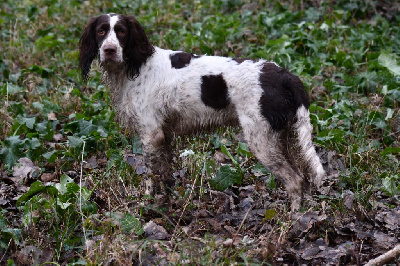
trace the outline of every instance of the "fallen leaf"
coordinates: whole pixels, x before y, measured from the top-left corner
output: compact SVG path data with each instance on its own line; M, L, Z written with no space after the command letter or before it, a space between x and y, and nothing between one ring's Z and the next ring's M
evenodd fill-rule
M247 185L249 186L241 187L239 188L240 192L240 197L244 197L243 198L251 196L255 191L255 187L252 185Z
M89 158L87 161L86 160L83 164L83 167L86 169L93 169L98 167L97 159L94 157Z
M220 151L216 151L214 155L214 157L215 161L219 163L223 163L227 161L228 160L228 156L227 156L223 153Z
M47 116L48 120L55 121L57 120L56 114L53 112L51 112L47 114Z
M140 175L141 174L146 173L147 171L143 157L144 156L133 154L129 154L124 156L124 160L130 164L135 170L136 174Z
M23 177L23 178L27 177L29 173L33 170L34 166L33 162L28 158L24 157L19 159L17 164L13 167L13 176L16 177Z
M29 183L28 179L36 180L40 174L40 168L36 166L34 166L33 162L28 158L23 157L19 159L17 164L13 166L13 177L15 177L10 179L14 181L14 183L25 183L23 184Z
M44 182L49 182L55 179L56 175L56 173L43 173L41 176L41 180Z
M354 193L352 191L346 190L348 191L343 192L342 196L343 200L343 203L346 208L350 210L353 209L354 197Z
M314 212L310 211L303 214L298 214L292 218L296 219L292 227L291 232L292 232L296 235L300 235L302 233L306 233L310 229L316 224L326 219L327 218L326 214L324 214L318 215L318 212ZM295 217L298 216L300 217Z
M380 213L377 216L376 214L376 219L381 222L384 223L384 226L391 230L395 230L400 228L400 210L391 210L391 211Z
M164 227L158 225L152 221L150 221L144 225L143 228L145 235L148 239L158 240L162 240L169 239L170 237L170 236Z
M240 203L238 205L239 208L246 211L250 208L251 208L254 202L254 200L250 197L248 197L240 201Z
M374 247L380 251L385 251L393 247L399 241L394 237L392 237L382 232L376 231L373 236L374 237L374 241L373 245L376 246Z
M63 139L63 135L59 133L53 135L53 140L57 142L59 142Z
M225 240L222 244L224 245L222 246L228 247L232 245L233 245L233 239L229 239Z

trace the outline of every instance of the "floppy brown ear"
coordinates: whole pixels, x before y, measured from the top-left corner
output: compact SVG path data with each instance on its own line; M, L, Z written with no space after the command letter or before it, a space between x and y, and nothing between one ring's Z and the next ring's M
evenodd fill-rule
M124 60L127 65L127 75L130 80L132 80L138 76L140 72L140 68L155 51L154 47L151 43L147 37L144 29L139 23L134 16L125 16L124 19L126 19L129 26L129 36L127 44L124 50Z
M85 82L88 78L88 74L90 70L92 62L98 54L98 48L99 50L98 44L96 40L96 34L95 29L97 22L98 17L94 17L90 19L88 24L85 28L83 33L80 39L79 46L79 65L81 72L82 77Z

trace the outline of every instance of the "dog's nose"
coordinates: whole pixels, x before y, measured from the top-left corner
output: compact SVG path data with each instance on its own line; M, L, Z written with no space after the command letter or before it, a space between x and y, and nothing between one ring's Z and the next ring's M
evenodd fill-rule
M117 48L115 46L109 45L107 46L106 46L102 49L104 49L104 53L109 56L111 56L115 54L116 54Z

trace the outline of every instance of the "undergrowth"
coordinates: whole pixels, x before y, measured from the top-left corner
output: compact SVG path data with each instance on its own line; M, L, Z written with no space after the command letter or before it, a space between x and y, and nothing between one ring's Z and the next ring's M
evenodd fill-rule
M0 95L1 99L0 116L1 176L11 176L22 158L28 157L38 169L16 185L27 187L12 209L5 203L1 209L0 224L1 239L0 248L1 261L12 265L16 250L29 246L52 251L47 259L64 263L89 264L112 260L122 263L138 259L131 254L140 254L140 250L159 253L163 246L149 245L143 234L143 217L153 213L169 231L177 235L185 235L155 207L142 205L147 196L141 193L142 177L136 155L142 154L137 137L129 133L116 122L108 90L101 81L98 65L93 69L88 83L83 84L78 67L78 42L84 26L92 16L111 12L135 15L145 28L151 41L159 47L202 54L272 60L300 76L313 101L310 108L316 144L325 151L332 151L341 163L335 185L341 191L353 191L361 208L373 209L376 197L393 197L398 201L400 190L400 107L400 26L397 11L383 1L262 1L256 2L236 0L214 1L91 1L19 0L0 3ZM206 201L209 188L222 191L231 186L254 183L272 191L276 189L274 177L255 160L236 128L179 138L174 147L176 155L173 164L178 177L183 178L177 190L182 202L176 217L184 217L182 213L197 209L202 200ZM172 262L201 264L218 263L250 263L258 260L246 255L252 248L250 241L236 246L220 245L221 241L204 232L201 250L188 239L167 248ZM274 207L266 212L266 219L284 231L285 207ZM339 198L331 198L329 203L333 211L346 212ZM43 174L53 174L51 182L43 182ZM220 166L225 160L231 163Z

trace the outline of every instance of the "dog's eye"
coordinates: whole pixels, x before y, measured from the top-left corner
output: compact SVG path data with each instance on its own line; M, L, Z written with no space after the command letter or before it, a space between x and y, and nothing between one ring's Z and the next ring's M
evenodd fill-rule
M124 37L126 35L126 31L122 29L118 29L120 30L117 30L117 35L120 37Z
M97 31L97 34L102 36L105 35L105 30L101 29Z

